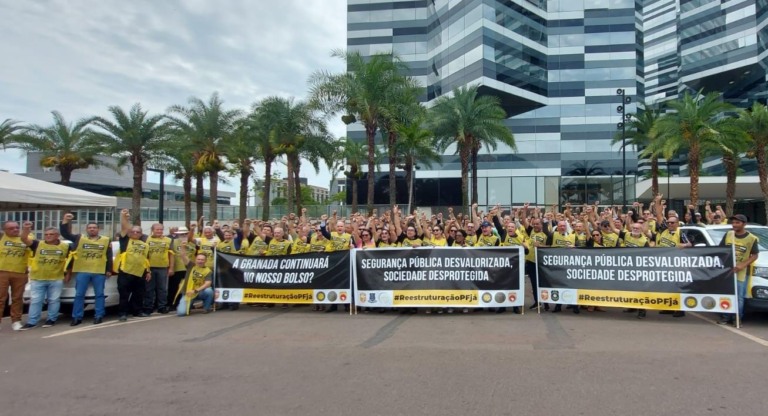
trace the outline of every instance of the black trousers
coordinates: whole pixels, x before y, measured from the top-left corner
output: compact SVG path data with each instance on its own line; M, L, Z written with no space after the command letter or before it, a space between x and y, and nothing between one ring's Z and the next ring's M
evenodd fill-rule
M146 280L142 277L131 275L124 272L120 271L118 275L118 279L117 283L119 295L119 315L126 315L131 314L136 315L141 314L143 307L143 300Z
M528 276L531 283L532 288L534 303L538 303L538 287L536 279L536 263L525 260L525 272Z

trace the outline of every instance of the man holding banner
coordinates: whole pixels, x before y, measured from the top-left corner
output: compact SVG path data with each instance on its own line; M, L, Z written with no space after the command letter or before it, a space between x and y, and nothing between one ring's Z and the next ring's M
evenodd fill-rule
M212 270L206 266L207 259L206 255L201 253L196 255L194 263L189 260L187 253L187 245L181 245L179 251L182 263L186 265L187 269L187 273L185 279L179 286L177 297L182 295L177 308L177 317L189 315L190 308L193 301L197 299L203 300L204 309L204 313L209 313L211 309L214 298L214 293L212 287Z
M327 228L327 215L323 215L321 218L320 231L325 239L329 240L328 252L343 251L348 251L353 245L352 235L346 232L345 222L341 220L336 221L336 231L328 232ZM338 310L338 305L334 303L324 312L333 312ZM349 304L345 304L345 311L349 311ZM336 210L333 213L333 218L336 218Z
M747 288L748 275L751 270L749 266L757 260L759 251L758 244L758 238L746 230L745 226L748 221L747 217L742 214L737 214L731 217L731 223L733 230L726 233L719 246L733 246L735 251L736 259L736 264L732 271L736 274L737 282L738 311L739 318L743 323L744 304ZM725 324L734 325L734 314L722 314L718 324Z

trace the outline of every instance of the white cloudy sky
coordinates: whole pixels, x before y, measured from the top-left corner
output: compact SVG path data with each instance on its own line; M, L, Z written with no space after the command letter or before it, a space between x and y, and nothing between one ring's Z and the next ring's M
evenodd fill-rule
M0 121L8 118L38 124L50 124L52 110L59 110L69 122L90 115L105 115L107 106L118 105L127 108L138 101L151 112L162 112L172 104L185 104L190 95L206 99L217 90L227 106L246 109L255 101L270 95L305 97L307 89L306 79L314 70L323 69L338 72L344 69L343 62L330 56L330 51L346 45L346 0L288 0L270 1L226 0L77 0L0 0L3 18L0 33ZM26 170L25 158L16 151L0 151L0 168L20 173ZM310 184L327 187L330 177L326 171L319 176L307 170ZM343 124L336 122L331 126L337 137L344 134Z

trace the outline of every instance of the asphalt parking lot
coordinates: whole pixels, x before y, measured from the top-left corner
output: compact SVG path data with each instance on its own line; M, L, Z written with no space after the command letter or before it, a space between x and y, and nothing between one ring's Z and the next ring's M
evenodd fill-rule
M690 314L682 319L651 312L644 321L617 309L591 313L493 314L485 312L447 315L427 315L318 313L307 307L264 309L245 306L237 311L220 311L180 318L168 314L118 323L113 316L97 327L87 323L72 329L65 318L55 327L13 333L6 317L0 330L0 386L3 414L46 415L90 415L123 414L161 415L226 413L270 415L418 415L505 415L532 414L615 415L680 414L765 415L764 393L768 362L768 316L755 316L742 331L715 325L708 316Z

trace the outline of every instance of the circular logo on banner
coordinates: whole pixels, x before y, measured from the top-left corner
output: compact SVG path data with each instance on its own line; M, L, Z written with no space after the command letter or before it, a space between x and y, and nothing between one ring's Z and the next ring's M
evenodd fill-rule
M684 303L687 308L695 308L698 304L698 302L696 298L691 296L685 298Z
M347 296L346 292L341 292L339 296L339 299L342 301L346 301L347 297Z
M390 301L389 294L386 292L380 292L379 295L379 301L384 304L389 304L391 300Z
M549 291L547 290L541 290L540 293L540 299L543 301L545 301L549 299Z
M324 292L318 292L316 296L317 300L322 302L323 301L325 300L326 296Z
M328 300L331 302L333 302L337 300L337 296L336 292L332 291L328 293Z
M494 297L495 301L498 303L504 303L506 298L505 294L502 292L497 292Z
M492 296L490 293L486 292L482 294L481 298L484 303L490 303L492 300Z
M716 305L716 302L713 297L707 296L701 299L701 306L705 309L710 310L714 309Z
M731 302L729 299L725 298L720 298L720 305L721 309L725 310L729 310L731 307Z
M360 293L359 295L359 299L360 303L366 303L367 299L367 294L365 293Z
M516 300L516 294L513 292L511 292L508 296L508 301L514 303Z

